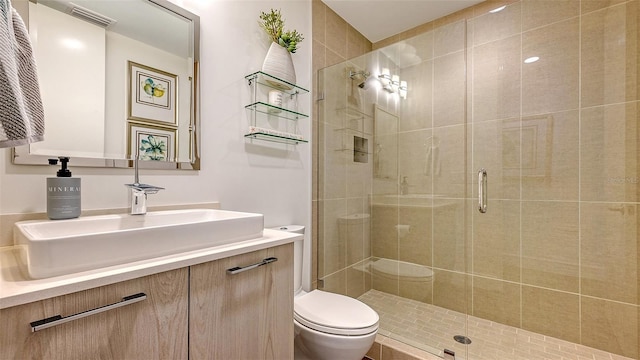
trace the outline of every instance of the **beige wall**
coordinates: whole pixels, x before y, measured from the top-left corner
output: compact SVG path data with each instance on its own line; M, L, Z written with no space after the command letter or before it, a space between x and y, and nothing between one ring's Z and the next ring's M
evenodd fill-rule
M638 359L639 355L640 273L638 144L638 80L639 1L556 1L526 0L486 2L371 45L376 50L403 40L430 52L419 65L402 69L401 78L414 78L408 99L396 110L401 114L398 135L398 174L408 175L411 192L444 195L443 199L428 201L422 208L371 206L371 255L430 265L436 273L429 302L484 318ZM428 175L417 165L425 162L422 140L432 136L440 139L441 168L439 176ZM482 166L490 169L489 212L483 215L475 211L475 171ZM327 203L338 204L330 209L350 209L336 200L316 196L314 203L324 203L317 226L326 229ZM421 238L413 233L401 241L393 231L399 221L425 231ZM372 193L388 193L389 189L373 181ZM534 64L523 64L524 59L536 55L542 59ZM487 12L505 3L510 6L495 15ZM316 153L315 164L326 165L325 155ZM403 295L401 287L395 283L387 291ZM345 281L331 290L348 292ZM449 230L460 226L469 233ZM537 130L535 141L528 136ZM424 245L422 255L415 250Z

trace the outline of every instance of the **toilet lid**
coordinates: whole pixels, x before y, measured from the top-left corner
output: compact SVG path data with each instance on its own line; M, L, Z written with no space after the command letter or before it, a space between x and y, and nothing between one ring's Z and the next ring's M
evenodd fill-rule
M379 316L375 311L365 304L350 297L318 290L314 290L309 293L294 299L294 319L301 324L314 330L337 335L363 335L371 333L377 330L378 326Z

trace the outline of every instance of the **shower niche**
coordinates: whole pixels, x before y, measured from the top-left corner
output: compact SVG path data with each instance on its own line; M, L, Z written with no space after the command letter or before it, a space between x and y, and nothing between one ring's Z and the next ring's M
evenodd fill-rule
M361 137L357 136L353 136L353 161L360 163L368 163L369 159L368 158L368 139Z

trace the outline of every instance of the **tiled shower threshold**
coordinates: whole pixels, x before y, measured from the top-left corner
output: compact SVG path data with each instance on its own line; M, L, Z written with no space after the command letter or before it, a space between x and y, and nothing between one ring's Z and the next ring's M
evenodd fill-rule
M444 348L455 351L456 359L477 360L588 360L634 360L629 358L506 325L475 317L429 304L401 297L376 290L370 290L358 298L378 312L380 319L380 334L442 357ZM473 343L466 346L453 340L454 335L464 335L469 337Z

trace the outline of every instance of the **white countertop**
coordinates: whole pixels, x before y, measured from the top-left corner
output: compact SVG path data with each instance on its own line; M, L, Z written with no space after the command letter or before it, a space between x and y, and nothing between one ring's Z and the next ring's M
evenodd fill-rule
M160 257L66 275L37 280L29 278L25 267L20 262L20 250L17 246L7 247L0 247L0 309L28 303L119 282L219 259L263 249L285 244L301 239L303 235L268 229L264 229L263 236L259 238L166 256Z

